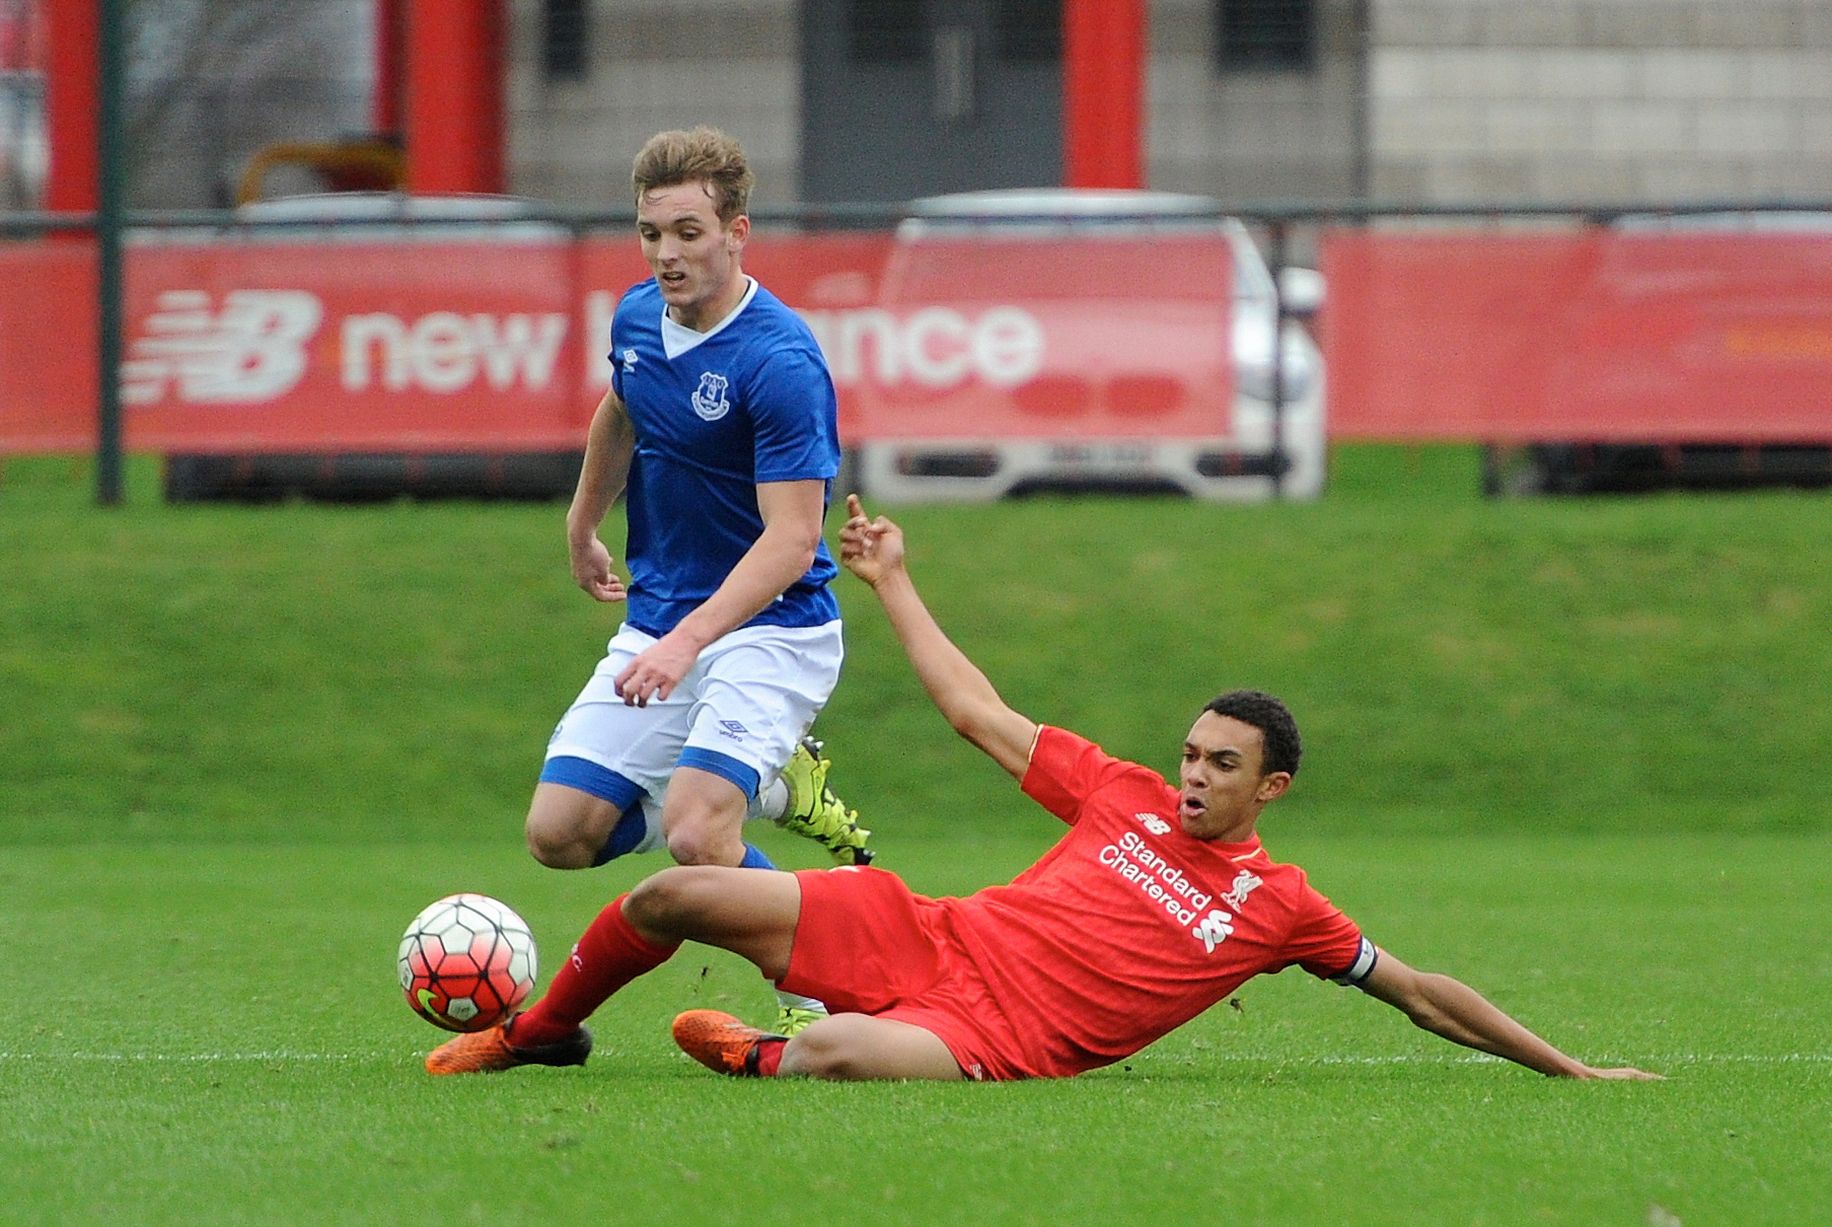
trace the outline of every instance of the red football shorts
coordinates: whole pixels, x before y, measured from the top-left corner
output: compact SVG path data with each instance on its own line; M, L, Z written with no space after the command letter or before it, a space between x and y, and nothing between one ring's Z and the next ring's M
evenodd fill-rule
M821 999L833 1013L855 1012L919 1026L940 1038L968 1077L978 1081L1023 1078L1025 1073L1000 1054L1011 1050L999 1007L987 991L979 971L951 935L945 909L934 900L914 893L893 873L867 867L797 871L801 892L801 909L787 973L778 984L787 991Z

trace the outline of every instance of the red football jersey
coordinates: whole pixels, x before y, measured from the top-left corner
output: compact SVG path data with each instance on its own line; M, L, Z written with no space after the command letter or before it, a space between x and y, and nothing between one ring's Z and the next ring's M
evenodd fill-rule
M1027 1075L1068 1076L1111 1063L1140 1049L1215 1004L1252 976L1298 964L1315 976L1331 978L1365 974L1373 956L1358 927L1309 885L1301 868L1271 861L1256 838L1235 844L1199 840L1183 833L1177 817L1178 791L1147 767L1117 759L1072 732L1042 727L1023 781L1024 791L1072 826L1067 836L1010 884L945 901L956 937L981 969Z

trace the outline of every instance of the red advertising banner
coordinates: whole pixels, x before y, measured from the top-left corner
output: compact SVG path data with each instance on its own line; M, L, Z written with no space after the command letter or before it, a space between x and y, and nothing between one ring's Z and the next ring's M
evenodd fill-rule
M0 453L86 450L95 447L97 425L96 370L97 366L96 261L94 244L77 241L24 245L0 244Z
M221 243L131 245L126 255L126 342L121 385L126 446L134 450L202 452L543 450L578 447L604 378L587 364L579 323L599 312L607 323L614 296L594 297L579 290L580 254L571 243ZM0 450L80 450L95 446L94 255L87 243L0 248L0 357Z
M620 290L648 275L633 242L578 243L559 237L522 242L236 242L133 244L126 255L126 346L122 382L125 441L131 450L200 452L565 450L582 446L587 422L608 381L608 327ZM95 276L92 244L0 245L0 451L84 450L95 446Z
M838 370L856 373L860 424L872 439L1211 439L1232 433L1235 375L1231 309L1234 258L1227 237L1218 230L1149 236L1089 233L1069 239L1042 234L984 232L973 236L917 237L892 245L875 309L840 318L823 341Z
M1385 234L1363 230L1326 231L1322 261L1329 292L1323 328L1329 383L1332 438L1635 442L1822 442L1832 440L1832 234L1598 230L1577 234Z
M578 291L575 252L569 243L452 244L335 242L312 245L223 245L136 248L128 256L128 350L121 377L128 445L135 449L215 451L263 450L462 451L482 446L556 450L579 445L592 407L577 317L592 308Z
M494 451L581 447L589 415L608 383L608 330L619 292L648 275L632 239L488 241L361 240L164 242L131 244L126 261L126 351L122 377L126 446L138 451ZM745 267L806 317L828 355L840 398L842 436L848 444L867 439L1216 437L1230 430L1233 385L1229 309L1231 254L1221 234L1205 236L895 242L885 234L755 237ZM75 243L0 247L0 450L82 450L95 446L93 247Z
M1832 438L1832 235L1604 230L1573 234L1399 234L1334 229L1323 236L1331 433L1334 438L1643 441L1825 441ZM608 326L619 293L647 273L630 238L490 240L136 242L128 247L126 359L122 379L127 447L163 451L502 451L576 448L608 378ZM756 235L745 266L807 318L828 355L839 392L844 440L1216 438L1231 433L1236 376L1229 316L1232 259L1221 235L928 237ZM0 451L86 450L95 446L94 248L75 242L0 245Z

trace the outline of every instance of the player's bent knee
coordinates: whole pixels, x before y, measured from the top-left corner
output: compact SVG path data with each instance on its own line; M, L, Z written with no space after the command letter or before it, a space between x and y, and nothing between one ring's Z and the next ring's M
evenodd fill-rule
M583 856L575 843L556 841L545 834L531 829L526 832L528 850L533 858L543 866L559 869L572 869L589 867L590 858Z
M551 820L531 813L525 825L525 840L531 856L539 863L549 868L572 869L591 867L594 850L587 846L588 841L581 840L575 828L569 825L556 824Z
M810 1025L790 1040L782 1055L780 1074L836 1080L956 1080L965 1076L947 1048L937 1036L919 1027L860 1014L839 1014Z
M741 831L746 812L743 794L719 778L707 777L712 783L679 780L671 784L663 819L666 842L671 856L679 865L739 865L745 856Z
M632 887L625 902L625 915L636 925L651 932L688 936L696 918L702 917L719 894L718 882L710 880L703 867L679 866L663 870Z
M742 842L735 833L723 827L710 824L686 824L669 830L666 837L667 846L671 857L679 866L732 866L738 864L744 854Z
M545 866L563 869L591 868L621 816L619 810L608 802L568 788L543 783L538 786L526 818L524 832L527 847L535 860Z
M846 1020L829 1018L810 1025L793 1037L784 1049L780 1071L783 1075L835 1080L856 1079L860 1077L859 1047L856 1036L850 1039Z

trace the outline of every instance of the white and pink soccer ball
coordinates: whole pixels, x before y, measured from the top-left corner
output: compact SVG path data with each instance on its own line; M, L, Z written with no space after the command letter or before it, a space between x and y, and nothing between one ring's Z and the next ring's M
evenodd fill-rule
M441 1028L461 1032L482 1031L507 1019L528 998L537 977L536 946L529 927L511 908L493 898L472 892L444 896L423 910L409 925L398 948L399 983L412 1010Z

